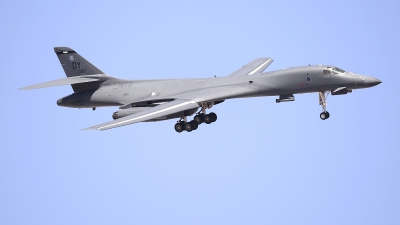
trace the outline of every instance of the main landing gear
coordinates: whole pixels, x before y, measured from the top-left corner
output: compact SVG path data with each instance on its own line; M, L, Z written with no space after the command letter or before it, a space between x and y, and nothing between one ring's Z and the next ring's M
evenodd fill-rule
M179 121L176 123L174 127L176 132L180 133L183 131L191 132L192 131L197 129L199 125L203 123L210 124L216 121L217 120L217 116L216 114L212 112L213 113L205 114L201 113L196 115L191 122L186 122L186 117L184 117Z
M329 112L327 111L326 110L327 103L326 100L329 94L329 92L319 92L319 103L322 107L323 111L324 112L320 113L320 118L323 120L325 120L329 118L330 116Z
M180 133L185 130L185 131L190 132L197 129L199 125L203 123L210 124L216 121L217 120L217 116L216 114L212 112L208 114L206 114L206 109L210 109L213 105L213 103L203 103L202 106L201 110L194 116L193 120L189 122L187 122L187 117L182 117L175 125L175 130L179 133Z

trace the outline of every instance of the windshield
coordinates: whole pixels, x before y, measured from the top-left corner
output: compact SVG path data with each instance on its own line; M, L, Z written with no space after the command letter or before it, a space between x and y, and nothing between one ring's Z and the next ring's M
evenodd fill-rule
M335 67L333 69L332 67L332 72L335 74L345 73L345 71L339 68Z

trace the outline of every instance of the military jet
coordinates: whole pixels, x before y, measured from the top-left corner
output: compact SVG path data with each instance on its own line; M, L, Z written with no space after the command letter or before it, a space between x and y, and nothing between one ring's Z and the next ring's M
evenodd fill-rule
M310 93L314 92L318 93L319 103L322 108L319 119L326 120L331 116L326 108L326 99L328 95L341 95L349 93L353 90L372 87L381 83L379 79L369 76L347 72L337 67L328 65L312 65L290 68L268 72L263 72L274 60L270 58L258 58L248 63L238 70L224 77L219 77L191 79L133 80L125 80L112 77L104 73L72 49L67 47L55 47L54 50L65 72L67 78L60 79L26 87L20 89L25 90L64 85L71 85L74 93L57 100L57 105L66 107L79 108L91 108L111 106L119 106L119 110L112 114L113 121L108 122L84 129L85 130L105 130L141 122L150 122L179 118L174 127L177 132L185 131L190 132L196 130L200 124L211 124L217 120L217 116L214 112L206 113L210 108L229 99L269 96L278 96L276 103L295 101L294 94ZM189 122L188 117L195 115Z

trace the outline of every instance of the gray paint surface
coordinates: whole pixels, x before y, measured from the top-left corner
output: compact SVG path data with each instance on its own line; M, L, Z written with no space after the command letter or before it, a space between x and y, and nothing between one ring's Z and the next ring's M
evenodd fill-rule
M343 71L334 66L324 65L295 67L281 70L263 73L266 68L274 61L270 58L259 58L252 61L233 73L225 77L190 79L148 80L123 80L108 76L73 50L67 47L56 47L54 49L67 76L66 78L21 88L23 90L71 84L73 89L74 93L58 100L56 104L60 106L76 108L92 108L110 106L120 106L120 111L126 110L127 115L112 121L85 129L105 130L144 121L156 121L189 116L193 114L204 104L212 105L228 99L270 96L280 96L277 101L294 101L294 94L317 92L321 93L346 94L352 90L371 87L382 82L373 77Z

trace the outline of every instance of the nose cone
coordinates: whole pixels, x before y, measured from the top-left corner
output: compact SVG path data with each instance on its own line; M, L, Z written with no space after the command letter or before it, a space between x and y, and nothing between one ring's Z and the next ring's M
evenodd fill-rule
M364 83L366 87L372 87L377 85L381 83L382 83L382 81L376 78L368 76L366 76L364 80Z

